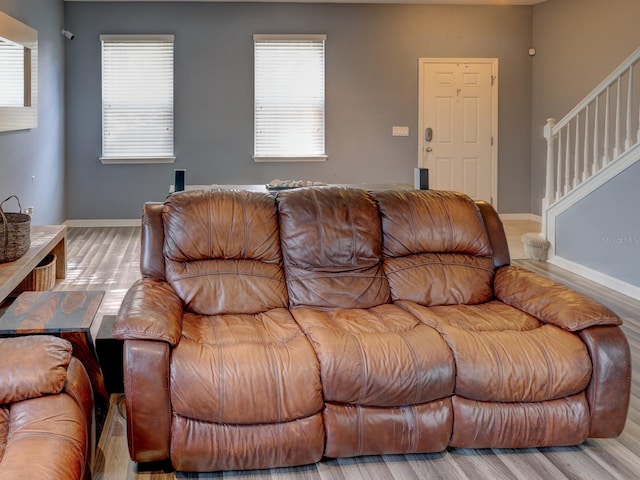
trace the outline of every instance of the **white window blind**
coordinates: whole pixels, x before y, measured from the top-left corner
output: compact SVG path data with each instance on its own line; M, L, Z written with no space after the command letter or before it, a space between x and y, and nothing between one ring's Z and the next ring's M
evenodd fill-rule
M325 160L325 35L254 35L254 157L255 161Z
M102 35L102 113L103 137L102 160L147 161L174 161L174 35Z
M21 107L25 106L25 48L21 45L0 38L0 106L5 107Z

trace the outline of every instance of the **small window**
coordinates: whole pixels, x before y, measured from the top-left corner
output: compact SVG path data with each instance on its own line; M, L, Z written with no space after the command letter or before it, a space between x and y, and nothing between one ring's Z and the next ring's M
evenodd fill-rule
M21 45L0 38L0 107L22 107L29 104L25 98L25 58L27 50Z
M326 161L325 143L325 35L254 35L254 161Z
M102 49L102 152L101 162L106 163L155 163L175 161L174 150L174 35L101 35Z

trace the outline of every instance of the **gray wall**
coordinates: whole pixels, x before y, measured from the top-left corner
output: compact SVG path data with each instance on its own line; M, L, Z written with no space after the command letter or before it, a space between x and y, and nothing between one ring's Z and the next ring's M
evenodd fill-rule
M534 7L533 26L534 45L538 52L533 62L532 111L532 165L531 206L533 212L540 213L545 181L546 144L541 133L547 117L560 119L640 46L640 29L636 26L640 13L640 2L635 0L550 0ZM640 202L640 164L636 163L588 197L557 218L556 225L556 255L640 287L640 271L637 267L640 255L640 216L638 206Z
M33 205L35 214L32 220L33 224L57 224L65 220L64 197L64 90L64 42L60 33L63 23L63 0L0 0L0 10L37 30L39 42L38 97L38 127L30 130L7 132L0 132L0 201L15 193L20 198L23 208ZM17 211L17 204L13 200L5 205L7 211Z
M336 183L369 183L412 182L412 172L418 158L418 57L498 57L500 70L499 209L503 212L530 212L531 60L527 53L532 37L532 7L298 4L150 3L121 3L67 2L64 7L66 28L76 33L76 40L66 44L67 178L67 215L68 219L139 218L143 202L164 199L175 168L187 168L187 183L265 183L274 178L300 178ZM175 165L100 165L100 33L175 33L175 146L177 158ZM253 37L254 33L327 33L326 113L328 162L305 164L255 164L251 158L253 147ZM409 125L410 137L391 137L392 125Z
M640 215L638 185L640 185L640 162L636 162L624 172L616 177L558 217L556 225L557 233L556 254L564 258L611 276L640 288ZM625 220L621 221L618 212L622 212Z

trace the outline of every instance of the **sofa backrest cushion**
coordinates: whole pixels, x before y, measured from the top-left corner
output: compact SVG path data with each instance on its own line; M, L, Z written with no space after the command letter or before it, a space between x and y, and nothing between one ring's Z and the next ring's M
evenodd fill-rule
M6 405L32 398L59 393L63 390L67 377L67 369L72 357L72 346L67 340L47 335L30 336L0 339L0 357L2 361L0 365L0 405Z
M379 213L375 202L370 194L363 190L338 187L323 187L286 191L278 194L278 208L280 220L280 233L290 306L308 306L324 308L366 308L390 302L389 286L382 269L381 232Z
M164 245L163 252L165 258L166 278L180 297L188 311L205 315L255 313L286 306L288 301L280 247L276 206L273 197L258 192L213 190L209 191L190 191L172 195L165 201L163 208Z
M393 300L411 300L424 305L471 304L481 303L492 299L494 270L491 244L480 213L474 202L465 195L453 192L437 191L386 191L374 193L381 215L383 242L384 270L389 282Z

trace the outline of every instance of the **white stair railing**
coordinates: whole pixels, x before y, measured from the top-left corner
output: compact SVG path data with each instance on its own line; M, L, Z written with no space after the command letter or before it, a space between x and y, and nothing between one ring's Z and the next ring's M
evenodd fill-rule
M543 232L546 236L546 212L549 208L634 147L640 142L640 47L609 76L559 122L552 118L548 119L544 131L547 142L547 154L545 196L543 202Z

